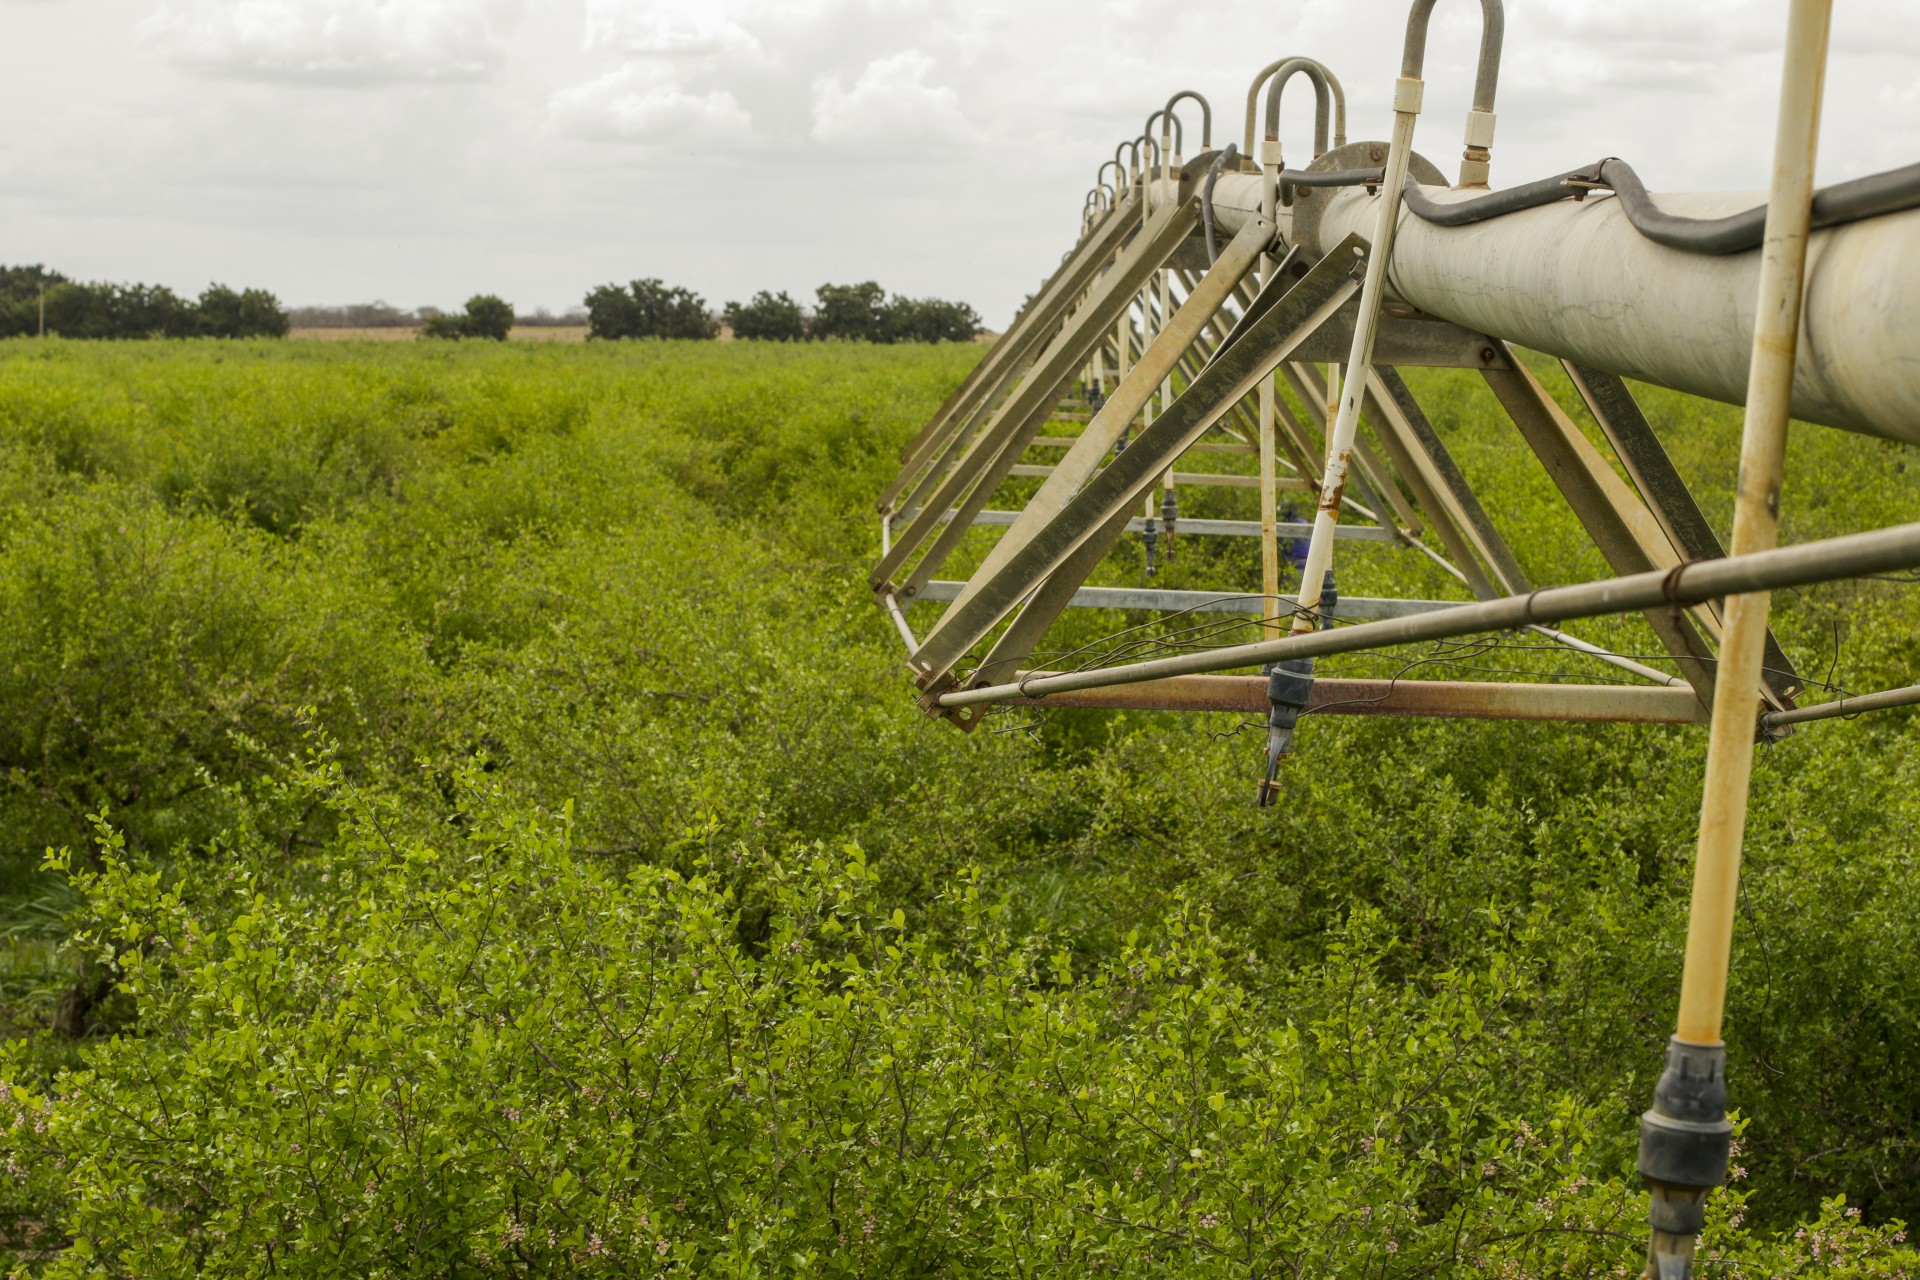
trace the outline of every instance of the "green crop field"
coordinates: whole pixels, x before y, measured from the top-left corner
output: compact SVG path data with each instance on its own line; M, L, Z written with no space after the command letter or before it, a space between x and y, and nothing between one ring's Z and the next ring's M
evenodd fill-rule
M1253 807L1263 740L1232 717L1009 711L965 737L918 712L895 635L864 586L879 541L872 504L910 439L983 348L826 344L81 343L0 342L0 1247L16 1276L507 1276L1536 1277L1637 1275L1646 1232L1633 1144L1672 1019L1706 733L1698 728L1305 719L1276 809ZM1810 725L1758 757L1727 1031L1742 1136L1702 1246L1708 1276L1911 1276L1920 1262L1901 1225L1920 1212L1920 723L1898 713ZM1604 576L1543 474L1466 375L1433 373L1417 389L1537 583ZM1920 679L1920 584L1881 579L1778 596L1778 633L1808 678L1863 692ZM1796 429L1783 514L1789 542L1920 518L1920 452L1820 428ZM1739 412L1648 389L1647 409L1718 528L1727 527ZM1569 669L1566 653L1457 647L1328 663L1331 672L1479 675ZM1390 547L1341 548L1342 592L1464 595L1430 564ZM1251 550L1185 539L1164 586L1257 582ZM1141 618L1087 613L1062 628L1066 647L1095 643ZM1249 516L1250 492L1183 495L1183 514ZM1653 640L1637 619L1578 632L1641 653ZM1127 549L1102 580L1139 581Z

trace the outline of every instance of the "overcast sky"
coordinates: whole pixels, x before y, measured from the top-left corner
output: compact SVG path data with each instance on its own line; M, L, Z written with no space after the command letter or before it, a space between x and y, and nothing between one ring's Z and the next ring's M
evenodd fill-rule
M1213 100L1216 140L1238 136L1247 78L1271 58L1302 52L1328 63L1347 85L1353 138L1384 138L1407 0L326 0L0 0L0 263L44 262L77 277L158 282L195 294L211 280L272 288L289 305L365 301L452 306L480 290L563 311L597 283L658 275L721 302L767 287L808 299L820 282L876 279L895 292L967 299L997 327L1069 244L1097 165L1176 89L1196 88ZM1613 154L1629 158L1656 191L1764 185L1786 0L1510 0L1493 181L1504 186ZM1838 0L1819 173L1823 183L1920 160L1920 2ZM1467 97L1479 6L1447 0L1436 19L1418 147L1452 173ZM1311 122L1303 92L1282 126L1301 162Z

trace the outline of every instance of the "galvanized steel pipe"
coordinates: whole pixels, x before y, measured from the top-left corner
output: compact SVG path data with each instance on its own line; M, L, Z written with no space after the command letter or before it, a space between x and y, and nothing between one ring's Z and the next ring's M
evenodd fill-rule
M1465 226L1438 227L1402 210L1387 276L1391 294L1421 311L1515 343L1635 379L1732 404L1745 403L1761 254L1699 255L1661 246L1634 230L1619 199L1597 193ZM1815 231L1810 240L1791 413L1798 419L1918 444L1920 441L1920 208ZM1371 237L1380 196L1349 188L1315 190L1305 199L1320 202L1319 243L1334 244L1351 232ZM1261 210L1261 176L1227 173L1216 183L1212 212L1228 233ZM1716 217L1748 209L1765 196L1749 192L1659 195L1663 209L1688 216ZM1291 240L1300 205L1275 211L1282 237ZM1474 197L1425 187L1427 197L1442 202Z

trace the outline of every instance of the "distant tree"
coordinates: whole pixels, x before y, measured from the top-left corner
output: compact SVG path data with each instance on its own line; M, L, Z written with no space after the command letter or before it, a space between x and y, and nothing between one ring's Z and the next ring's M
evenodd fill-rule
M807 324L801 306L784 291L774 295L764 290L755 294L750 302L745 304L730 302L725 305L723 317L736 339L793 342L802 341L807 335Z
M476 295L468 300L462 312L449 313L430 308L420 308L424 320L419 337L432 340L458 340L467 338L502 341L506 340L514 323L513 305L495 295Z
M881 319L879 340L883 342L971 342L982 330L981 318L969 304L935 299L913 299L896 296L885 307Z
M225 338L285 337L292 322L273 293L259 289L235 290L225 285L213 284L200 295L198 302L198 331L205 336Z
M606 285L594 289L585 296L590 338L606 340L645 338L672 339L709 339L717 337L719 326L700 296L680 286L669 287L656 277L632 281L628 286Z
M886 293L877 282L869 281L851 285L824 284L815 291L818 302L812 328L812 336L822 340L835 339L872 342L880 341Z
M39 332L40 306L42 292L67 281L63 275L39 265L15 267L0 267L0 337L29 336Z
M588 291L583 302L588 315L589 339L618 340L637 336L638 320L638 307L632 295L627 289L617 285L604 285Z
M47 332L73 338L120 339L191 336L198 328L198 309L164 286L64 282L48 289L46 296Z
M511 304L495 295L477 295L467 300L463 322L466 336L472 338L506 341L514 322L514 310Z

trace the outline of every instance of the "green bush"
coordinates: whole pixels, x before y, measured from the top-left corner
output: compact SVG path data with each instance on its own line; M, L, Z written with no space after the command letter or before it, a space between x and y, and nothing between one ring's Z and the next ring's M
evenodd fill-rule
M885 292L876 281L850 285L822 284L816 291L817 304L810 336L823 340L835 339L871 342L880 341L885 307Z
M606 285L593 289L585 297L590 339L710 339L718 336L719 327L700 296L680 286L669 287L656 277L632 281L628 286Z
M290 332L291 319L272 293L259 289L238 291L216 283L203 292L198 300L199 332L207 336L227 338L284 337Z
M45 332L72 338L117 339L206 336L228 338L285 337L291 322L272 293L258 289L238 291L217 283L208 287L195 303L182 299L164 286L71 282L59 273L37 266L21 268L0 267L0 338L39 334L44 303Z
M835 1274L1223 1275L1274 1265L1313 1276L1608 1270L1633 1239L1638 1196L1621 1175L1596 1176L1588 1151L1607 1117L1565 1095L1530 1113L1513 1107L1512 1072L1551 1051L1518 1016L1537 976L1505 966L1451 973L1423 990L1384 977L1385 922L1360 914L1334 936L1326 960L1293 976L1281 1020L1249 993L1204 915L1187 908L1131 936L1111 961L1079 973L1066 953L1008 932L1005 916L965 877L954 887L951 932L937 943L885 908L859 847L808 850L755 867L736 849L689 876L643 866L621 878L574 853L568 820L515 811L470 771L457 782L463 802L431 842L401 835L406 817L341 790L337 770L325 766L296 785L339 811L340 839L305 863L183 882L126 856L120 836L104 826L99 872L70 870L90 901L80 941L137 1013L50 1092L0 1084L0 1146L72 1243L47 1274L238 1275L266 1258L280 1274ZM1838 1274L1894 1276L1913 1256L1834 1205L1813 1238L1841 1243ZM1738 1187L1718 1198L1706 1249L1735 1258L1777 1250L1746 1233ZM768 905L750 921L728 885L758 873Z
M971 342L982 330L980 318L969 304L932 299L912 299L897 295L890 299L875 281L852 285L822 285L817 291L818 305L808 333L815 338L887 343L918 342L922 343Z
M40 332L41 304L45 290L66 282L66 277L36 264L29 267L0 267L0 338L35 335Z
M925 720L864 580L876 541L865 511L909 438L981 349L970 345L70 343L0 344L0 696L20 713L0 723L0 1079L0 1244L21 1274L112 1274L576 1272L1048 1273L1611 1274L1633 1266L1644 1226L1631 1161L1678 974L1703 736L1688 728L1308 719L1275 811L1248 805L1260 747L1234 717L1011 711L965 739ZM1919 936L1920 725L1901 714L1810 728L1758 758L1727 1032L1743 1146L1708 1243L1730 1275L1898 1274L1915 1259L1894 1237L1919 1206L1920 1042L1908 987ZM1468 375L1428 372L1416 384L1439 429L1543 584L1605 572ZM1776 626L1802 668L1866 689L1910 682L1920 656L1912 586L1873 580L1778 595ZM1793 434L1786 540L1915 519L1908 450L1811 429ZM1646 408L1715 522L1725 522L1739 415L1647 391ZM1343 592L1460 596L1425 560L1367 544L1341 554ZM1527 679L1565 656L1505 648L1328 660L1328 675L1492 667ZM1243 548L1184 538L1166 583L1210 587L1257 572ZM1050 644L1095 642L1144 618L1082 610ZM1181 492L1183 515L1249 519L1246 491ZM1645 622L1628 618L1581 634L1640 652ZM1100 571L1111 584L1141 580L1136 545ZM991 543L973 534L948 574Z
M723 319L736 339L749 340L795 342L803 340L807 335L807 323L800 305L782 290L778 295L760 290L748 304L729 302L723 310Z
M129 339L192 336L198 329L195 307L164 286L63 282L48 289L45 302L47 332L70 338L93 339Z
M457 340L466 338L507 341L514 323L514 311L511 304L494 295L476 295L468 300L462 313L437 313L428 317L421 328L420 337L432 340Z

